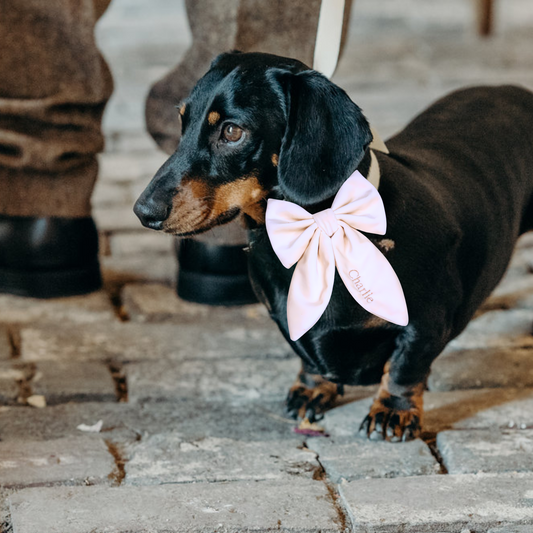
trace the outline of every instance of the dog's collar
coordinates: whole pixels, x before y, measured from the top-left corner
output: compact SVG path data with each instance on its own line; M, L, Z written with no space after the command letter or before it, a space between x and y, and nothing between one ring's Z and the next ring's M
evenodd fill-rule
M384 142L377 131L371 127L371 131L373 139L369 146L370 156L371 160L367 177L367 179L377 190L379 187L381 176L379 164L378 160L375 154L375 150L383 153L388 154L389 152Z

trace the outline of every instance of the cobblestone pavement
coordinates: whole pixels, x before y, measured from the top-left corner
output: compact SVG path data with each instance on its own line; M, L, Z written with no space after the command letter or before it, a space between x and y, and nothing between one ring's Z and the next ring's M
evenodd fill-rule
M308 438L293 432L294 423L284 417L283 398L300 365L260 306L216 309L180 302L172 289L176 267L170 238L142 229L130 210L133 202L164 158L143 131L143 100L150 82L162 75L184 52L190 40L183 5L175 0L116 0L98 27L98 39L115 73L116 91L105 118L107 150L101 159L102 174L94 196L95 215L100 229L106 290L84 297L39 302L0 294L0 520L2 532L27 533L277 531L304 532L418 532L525 533L533 530L533 235L523 236L504 280L464 333L450 344L434 365L426 398L425 438L405 444L371 443L354 436L369 406L375 388L350 388L340 405L328 413L324 421L329 437ZM474 31L474 2L463 0L356 0L348 49L335 78L363 108L374 125L387 137L432 100L454 88L476 83L519 83L533 89L533 8L530 0L497 1L496 34L491 40L479 40Z

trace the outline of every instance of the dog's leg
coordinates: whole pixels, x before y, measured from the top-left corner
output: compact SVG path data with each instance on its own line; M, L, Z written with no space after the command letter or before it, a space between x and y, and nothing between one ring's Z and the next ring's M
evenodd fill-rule
M303 367L289 391L286 402L288 415L294 418L306 418L311 422L321 419L324 412L331 408L338 395L343 395L343 387L325 379L321 375L307 373Z
M411 329L400 341L390 360L385 366L384 372L378 392L369 413L362 423L360 429L360 434L364 435L373 440L386 440L395 442L412 440L420 436L422 427L423 409L423 395L431 364L445 346L444 336L434 339L417 337Z
M387 365L377 395L369 413L361 424L360 433L374 440L388 440L392 442L407 441L417 438L421 431L423 411L423 393L426 385L422 382L406 386L397 385L391 378Z

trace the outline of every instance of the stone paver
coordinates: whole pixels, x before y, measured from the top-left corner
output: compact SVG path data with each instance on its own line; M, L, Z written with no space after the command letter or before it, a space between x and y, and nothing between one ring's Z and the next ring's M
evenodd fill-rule
M0 362L0 405L5 404L10 404L16 401L19 394L19 387L18 383L25 379L25 373L21 368L17 368L17 365L11 362Z
M12 349L9 335L9 331L7 327L0 326L0 362L5 361L11 359L12 355Z
M466 528L475 532L502 525L533 525L533 475L519 474L482 475L469 475L416 476L407 478L358 480L343 484L339 488L343 501L347 508L355 531L369 533L424 533L459 532Z
M500 527L492 528L487 531L487 533L531 533L531 525L527 526L512 526Z
M2 376L3 371L0 369L0 405L12 404L16 401L19 394L19 388L17 384L14 380L10 378L6 378Z
M227 324L233 327L238 324L246 324L250 326L260 326L266 329L275 329L265 307L259 304L242 306L226 307L213 307L187 302L177 297L175 289L167 285L155 283L147 284L127 284L122 291L122 299L125 310L132 321L145 322L170 322L198 324L200 322L205 324L206 328L214 324Z
M321 423L332 436L339 437L355 437L358 433L359 428L363 420L368 413L373 401L373 394L369 393L368 397L339 407L327 412L325 418Z
M102 290L88 295L46 300L27 298L22 298L4 294L0 294L0 323L33 324L37 322L61 324L73 324L104 322L110 322L116 320L114 311L108 295Z
M45 327L23 327L20 332L21 342L21 361L34 362L46 360L69 361L105 360L114 358L125 361L159 360L164 358L176 361L188 359L213 359L231 357L260 357L285 358L289 356L290 349L274 324L263 327L253 327L253 322L248 328L243 320L230 328L226 323L217 323L207 320L203 324L198 319L195 324L143 324L114 322L105 324L88 324L73 330L56 325Z
M154 231L151 232L139 231L127 233L113 233L110 238L110 242L111 254L117 256L127 256L143 254L171 254L174 248L174 237Z
M166 361L133 363L126 368L130 401L140 401L187 398L192 397L204 400L232 403L284 399L301 366L301 362L295 358L291 359L257 359L253 358L243 359L230 358L222 360L214 360L207 365L201 360L195 361L191 360L183 361L178 364Z
M43 441L37 441L29 440L0 442L0 485L7 487L16 487L46 485L57 483L68 485L74 485L102 483L110 483L109 477L115 469L115 462L102 439L89 439L84 437L68 438Z
M424 442L420 440L400 444L396 443L377 442L353 436L351 437L339 437L332 439L317 438L308 440L307 446L317 453L320 462L325 469L330 479L337 483L363 478L386 478L437 474L441 468Z
M444 464L450 474L521 472L533 472L533 430L523 430L517 429L508 431L487 430L445 431L437 434L437 445Z
M522 428L533 427L533 389L480 389L482 390L459 391L425 394L425 429L430 432L434 432L452 428L459 429L473 429Z
M115 384L110 371L103 363L97 362L43 361L38 363L36 373L31 382L31 386L33 394L43 395L48 405L71 401L116 401Z
M11 533L12 531L8 502L7 501L7 496L11 489L6 489L0 488L0 531L7 533Z
M176 257L174 253L161 253L159 254L147 254L140 256L105 256L101 257L101 265L104 279L112 282L119 281L120 283L127 282L140 282L155 281L169 284L175 282L177 266L176 261Z
M135 485L196 482L206 481L213 482L284 479L296 476L312 478L319 467L315 453L302 447L301 441L296 438L264 442L245 442L231 438L207 437L195 440L185 439L178 430L176 433L154 435L132 445L127 451L129 457L126 467L125 483Z
M528 232L520 237L517 242L517 250L519 250L533 247L533 234L532 232Z
M507 280L498 286L484 305L483 308L504 309L533 309L533 275L525 275Z
M527 309L514 309L502 311L490 311L471 321L465 331L455 339L449 343L443 355L458 350L464 350L484 348L519 347L533 347L532 327L533 323L533 310Z
M250 482L216 483L194 483L174 485L112 488L98 487L58 487L43 489L26 489L9 496L9 500L15 533L63 533L88 533L92 531L104 531L108 533L143 533L149 531L162 531L170 533L211 533L215 531L234 533L275 531L301 533L320 531L326 533L342 531L342 527L325 485L319 481L292 478L293 480Z
M137 427L142 429L150 424L147 420L145 425L140 424L138 420L144 420L141 414L132 405L121 403L85 402L83 403L68 403L49 406L44 409L35 409L31 407L0 407L0 436L1 442L24 440L28 439L32 441L77 437L84 435L77 427L81 424L91 426L102 420L104 424L101 432L106 435L112 435L115 440L118 434L123 436L126 441L135 440Z
M499 289L499 287L504 287L518 279L531 276L533 269L533 249L530 247L518 247L514 252L506 271L499 284L495 289L495 294Z
M177 431L183 439L192 442L206 437L241 440L248 442L268 442L289 439L298 445L303 443L304 437L293 432L296 422L285 417L282 400L235 405L202 401L198 398L141 404L92 402L59 404L42 409L35 409L28 407L0 407L0 440L5 441L16 441L21 439L44 440L84 435L77 427L81 424L92 426L102 419L101 434L115 442L132 443L165 432Z
M462 350L451 350L441 354L433 364L430 376L428 380L428 388L432 391L443 391L463 389L502 387L512 388L525 387L533 387L533 345L525 348L512 347L491 348L493 347Z

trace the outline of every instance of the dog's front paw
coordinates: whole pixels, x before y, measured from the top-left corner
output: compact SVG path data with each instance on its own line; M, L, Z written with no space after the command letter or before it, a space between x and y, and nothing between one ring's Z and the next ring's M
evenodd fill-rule
M365 436L372 440L387 440L391 442L409 441L418 438L421 432L421 415L415 410L400 410L387 407L376 401L362 423L359 431L360 435Z
M286 400L287 412L290 417L303 419L307 418L311 422L315 422L322 418L325 411L332 407L338 395L342 393L342 386L338 385L323 378L319 375L309 374L302 371L290 389Z
M408 441L418 438L421 433L423 409L423 402L422 398L424 387L422 383L409 387L400 387L390 382L389 375L387 372L383 377L378 394L368 414L360 426L359 434L373 440L386 440L392 442ZM390 393L392 388L395 394Z

